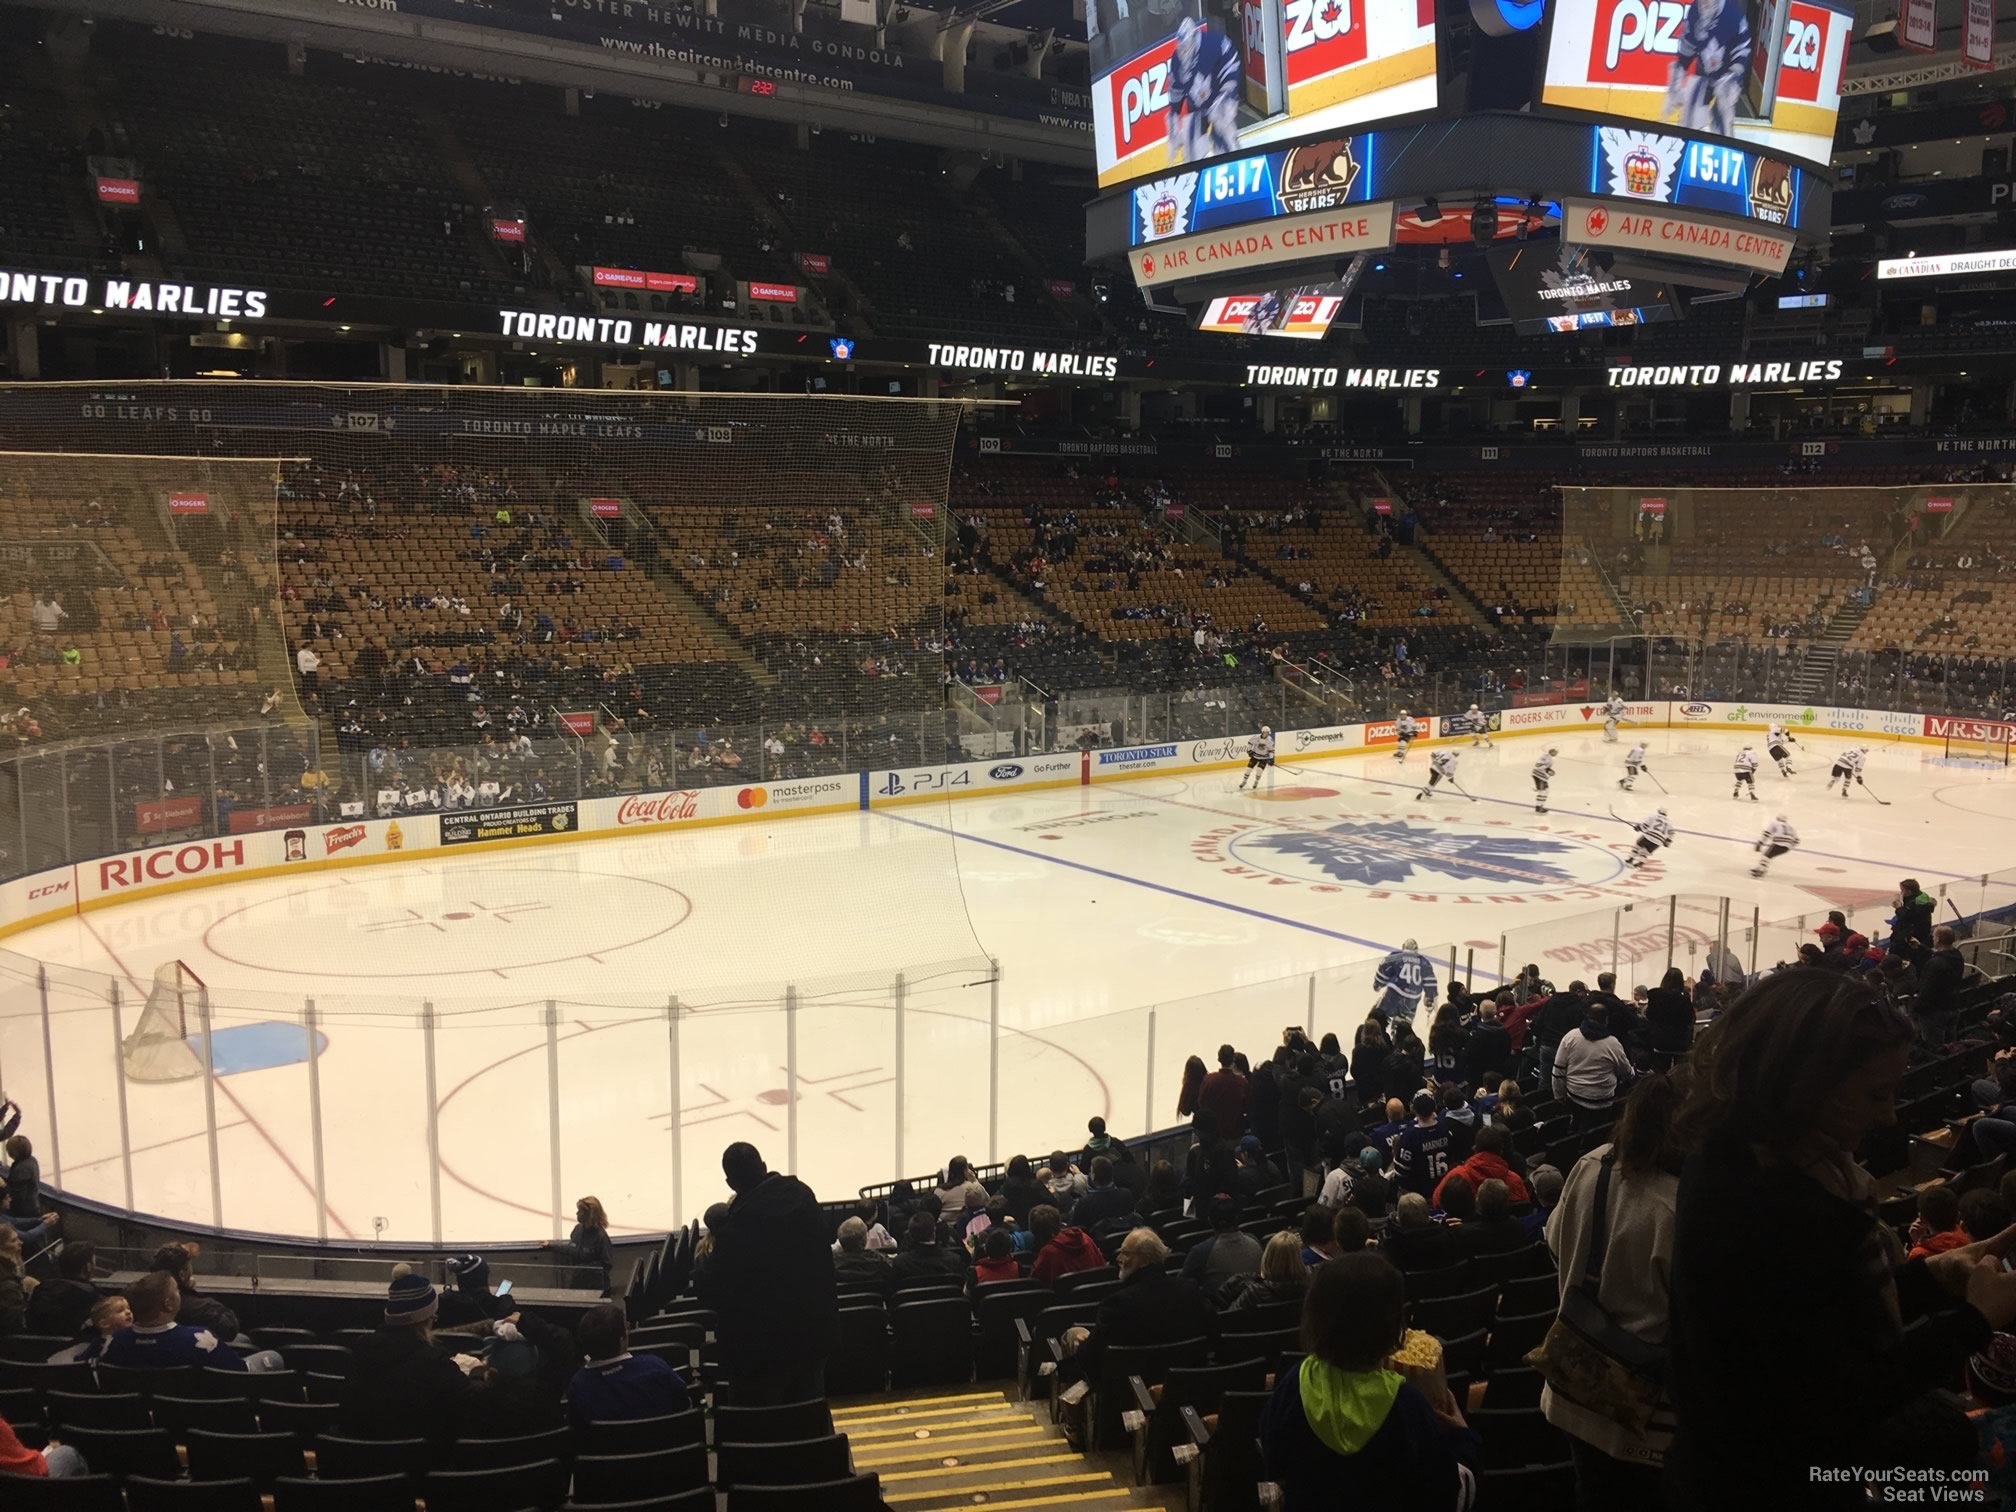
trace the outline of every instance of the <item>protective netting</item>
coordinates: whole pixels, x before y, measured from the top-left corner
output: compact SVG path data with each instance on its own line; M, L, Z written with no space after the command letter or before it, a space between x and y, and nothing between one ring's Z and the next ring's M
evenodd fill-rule
M2002 713L2012 692L2006 658L2016 650L2016 491L1998 483L1808 486L1793 472L1783 482L1760 487L1563 487L1558 595L1563 606L1549 668L1572 682L1579 674L1599 693L1614 685L1628 697L1734 698Z

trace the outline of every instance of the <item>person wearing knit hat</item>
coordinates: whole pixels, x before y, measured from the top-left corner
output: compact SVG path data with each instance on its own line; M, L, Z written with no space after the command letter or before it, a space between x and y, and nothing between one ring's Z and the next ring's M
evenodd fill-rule
M456 1439L468 1389L466 1371L478 1363L473 1356L451 1356L434 1345L433 1326L441 1299L431 1281L402 1264L394 1269L386 1295L383 1328L355 1344L352 1368L339 1395L338 1429L348 1436L375 1439L422 1437L443 1450Z

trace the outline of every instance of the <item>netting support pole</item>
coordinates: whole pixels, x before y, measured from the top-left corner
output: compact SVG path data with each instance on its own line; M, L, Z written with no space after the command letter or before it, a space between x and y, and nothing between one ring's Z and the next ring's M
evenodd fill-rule
M1151 1006L1148 1012L1147 1025L1146 1048L1144 1117L1142 1127L1144 1132L1152 1131L1155 1126L1153 1110L1154 1106L1154 1077L1156 1042L1156 1022L1157 1010Z
M1716 981L1726 981L1724 964L1732 955L1728 947L1729 942L1730 900L1725 896L1721 901L1718 922L1718 933L1715 972Z
M127 1083L123 1065L124 1043L122 995L118 980L109 982L109 1000L114 1036L114 1058L119 1128L119 1140L125 1208L130 1212L135 1208Z
M1316 974L1312 973L1309 977L1307 983L1306 1032L1311 1039L1315 1039L1317 984Z
M61 858L65 861L74 861L76 857L72 841L67 760L58 760L58 770L60 798L59 807L62 817L63 853Z
M1447 982L1454 983L1457 979L1456 969L1457 965L1457 947L1452 943L1449 948Z
M1475 973L1475 952L1474 947L1466 947L1465 954L1464 983L1466 990L1474 989ZM1313 1039L1313 1013L1312 1011L1311 1036ZM1313 977L1312 979L1312 997L1313 995Z
M998 1136L1000 1044L1001 966L998 958L990 958L988 1133L987 1158L990 1165L998 1163Z
M1673 965L1676 946L1678 894L1669 897L1669 911L1666 968L1670 970Z
M116 765L109 751L106 754L107 768L107 812L112 828L115 844L118 839L119 826L118 811L118 793L116 771Z
M905 1010L907 983L904 973L898 973L894 980L893 991L894 1055L894 1170L899 1180L905 1168L905 1041L906 1037Z
M1501 933L1498 946L1498 966L1499 980L1501 985L1509 982L1514 974L1505 971L1505 966L1509 964L1508 955L1508 938L1506 934Z
M1611 946L1610 969L1613 974L1619 970L1620 951L1621 917L1622 910L1613 910L1613 925Z
M433 1244L440 1245L443 1231L440 1190L440 1142L435 1035L436 1031L435 1009L431 1000L422 1004L423 1055L430 1223Z
M787 1172L798 1172L799 1096L797 1018L799 1006L799 995L795 986L786 986L784 1004L786 1038L786 1064Z
M217 1079L215 1069L213 1007L207 986L198 989L197 1003L202 1051L205 1122L213 1228L223 1228L221 1170L216 1101Z
M674 995L668 998L666 1013L668 1030L668 1072L670 1088L669 1123L671 1170L671 1220L675 1226L683 1220L683 1161L681 1115L681 1042L680 1019L682 1011L678 997Z
M560 1115L560 1089L558 1035L559 1015L557 1001L548 999L543 1007L546 1033L547 1088L548 1097L550 1189L552 1236L558 1242L566 1232L563 1224L562 1145Z
M53 1062L53 1039L47 966L38 963L37 971L45 1081L48 1107L51 1184L60 1187L62 1181L57 1090ZM123 1072L123 1052L121 1076Z
M319 1062L319 1017L315 1001L311 998L304 1001L305 1050L308 1075L309 1117L312 1169L318 1239L327 1239L327 1215L324 1140Z
M1750 957L1748 965L1748 974L1755 975L1757 968L1759 939L1761 932L1761 906L1753 906L1753 921L1751 931Z

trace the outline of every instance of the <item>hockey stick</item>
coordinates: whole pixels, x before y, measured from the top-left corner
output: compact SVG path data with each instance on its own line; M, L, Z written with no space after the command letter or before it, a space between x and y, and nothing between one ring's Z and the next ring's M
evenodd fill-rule
M1451 777L1446 779L1451 787L1473 802L1480 801L1478 797L1467 792L1455 778Z
M1863 787L1865 792L1881 806L1892 806L1889 801L1882 798L1867 787L1866 783L1858 776L1855 780L1857 784Z
M1651 780L1661 795L1666 796L1671 796L1669 790L1665 789L1657 777L1648 768L1641 768L1642 774Z

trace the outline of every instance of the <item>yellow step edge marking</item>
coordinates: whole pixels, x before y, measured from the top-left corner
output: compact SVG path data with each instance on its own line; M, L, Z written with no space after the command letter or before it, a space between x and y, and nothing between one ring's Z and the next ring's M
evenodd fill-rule
M976 1461L972 1463L926 1469L890 1472L879 1477L885 1483L941 1477L954 1478L1009 1469L1030 1468L1079 1462L1084 1458L1075 1452L1018 1459Z
M992 1404L980 1404L968 1407L943 1409L922 1413L897 1413L835 1420L836 1426L843 1421L852 1429L861 1429L874 1425L891 1424L895 1425L914 1424L925 1421L986 1421L1005 1413L1019 1412L1024 1410L1015 1403L1004 1402Z
M1095 1470L1085 1473L995 1483L987 1489L991 1492L1011 1492L1033 1490L1047 1487L1096 1485L1106 1490L1118 1489L1109 1473ZM974 1488L955 1487L884 1495L882 1500L892 1504L914 1502L949 1496L969 1498ZM990 1493L987 1506L998 1505Z
M833 1409L834 1419L867 1413L882 1412L903 1408L919 1408L941 1404L1007 1400L1005 1393L995 1391L935 1397L916 1398L901 1402L881 1401Z
M925 1423L907 1427L899 1425L863 1430L849 1424L847 1431L848 1435L855 1443L912 1439L921 1431L928 1431L934 1439L949 1437L968 1430L979 1431L1031 1420L1020 1414L993 1414L978 1420L966 1419L947 1422Z
M968 1501L962 1505L984 1505L991 1512L1002 1512L1006 1509L1071 1506L1096 1501L1107 1501L1114 1497L1131 1495L1131 1487L1116 1485L1104 1490L995 1501L990 1500L983 1504L975 1504ZM946 1495L966 1495L970 1497L970 1493L950 1492Z
M955 1439L947 1438L912 1441L908 1444L889 1444L873 1446L853 1456L858 1463L899 1463L985 1452L997 1448L1021 1448L1051 1440L1050 1436L1040 1426L1032 1425L1026 1429L1021 1428Z

